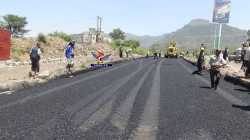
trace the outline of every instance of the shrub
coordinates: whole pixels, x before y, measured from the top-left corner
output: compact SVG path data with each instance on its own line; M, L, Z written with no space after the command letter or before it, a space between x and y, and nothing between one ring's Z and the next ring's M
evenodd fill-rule
M44 47L40 47L41 52L44 53Z
M81 68L87 68L88 67L88 63L84 62L82 62Z
M27 46L29 47L26 47L26 51L29 53L32 47L31 46Z
M38 41L44 43L48 42L47 41L47 39L45 35L41 33L40 32L37 38Z
M10 50L11 48L11 52L15 52L16 51L16 47L15 46L11 46Z
M73 35L69 35L65 33L56 31L52 32L54 33L47 34L51 37L58 37L68 42L71 40L74 40L75 37Z
M21 61L19 60L21 59L17 56L12 56L12 60L13 60L17 62Z

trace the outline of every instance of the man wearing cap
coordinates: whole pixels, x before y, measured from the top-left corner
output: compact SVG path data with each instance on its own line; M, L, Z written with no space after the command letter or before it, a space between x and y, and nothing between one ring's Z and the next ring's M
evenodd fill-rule
M219 83L219 82L221 75L220 71L220 67L227 64L227 62L223 59L224 58L220 56L222 50L218 48L217 50L216 48L216 54L211 56L210 58L209 65L211 66L206 69L210 71L210 72L211 88L215 90L216 90ZM216 80L214 80L214 78L216 75Z
M205 58L204 53L204 49L205 48L201 47L199 57L198 55L197 65L196 65L198 68L198 70L193 72L192 74L194 74L203 75L202 70L204 66Z

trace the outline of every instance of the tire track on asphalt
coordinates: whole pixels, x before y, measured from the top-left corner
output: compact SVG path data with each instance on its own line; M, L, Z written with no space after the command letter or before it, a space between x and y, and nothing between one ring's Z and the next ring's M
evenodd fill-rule
M158 121L160 97L160 71L161 65L164 59L162 59L158 64L156 70L153 81L153 85L152 85L146 105L143 112L139 126L136 129L132 134L131 137L133 139L139 140L144 139L155 140L157 136L158 126Z
M223 90L222 88L218 87L217 86L217 90L214 91L216 92L228 101L233 104L235 104L243 106L248 106L250 105L238 99L229 93ZM210 84L210 81L209 81L204 78L200 76L196 76L195 74L194 78L195 77L201 81L209 86L210 86L211 82ZM186 66L178 60L177 60L180 65L190 73L192 73L192 70ZM245 112L249 115L250 115L250 112Z
M124 78L117 81L115 81L104 87L103 87L95 93L91 94L82 100L79 101L73 105L65 109L65 113L64 113L60 116L67 119L74 117L74 115L78 112L83 108L87 107L88 105L93 103L95 100L104 95L101 93L107 93L118 83L122 82ZM54 130L57 126L58 125L60 126L60 124L58 124L57 123L55 118L52 118L44 123L44 124L38 126L35 130L30 133L30 136L26 136L26 138L31 139L44 138L43 135L44 132L46 134L46 138L48 138L52 136L54 132L50 130ZM142 68L142 62L141 60L138 66L138 68L139 70L141 66ZM68 123L67 120L66 121L62 123ZM48 127L50 131L48 133ZM66 124L61 124L61 125L65 125ZM86 128L85 129L86 131Z
M88 80L99 76L109 72L111 72L118 69L134 63L136 62L137 61L129 63L119 66L118 66L112 69L105 71L100 72L94 75L92 75L88 77L75 81L56 87L49 89L46 91L41 92L36 94L37 95L33 95L27 96L14 102L6 104L7 105L0 106L0 110L5 108L11 106L24 103L30 100L34 100L35 99L52 93L58 90L60 90L71 86Z
M127 98L117 110L117 111L111 119L110 122L123 133L125 132L125 129L127 125L129 118L131 114L131 112L133 105L134 102L138 91L139 91L150 72L154 66L155 65L151 66L135 86L132 90L128 92Z
M113 88L112 88L108 91L104 93L98 98L93 102L86 107L81 110L75 114L73 121L73 125L79 127L84 127L82 123L83 122L89 118L91 114L94 114L98 109L103 104L108 100L113 97L118 89L125 85L130 79L134 77L134 75L135 75L142 70L148 65L154 62L155 61L152 61L141 67L140 67L135 71L126 77L122 79L118 82L116 82L116 83Z

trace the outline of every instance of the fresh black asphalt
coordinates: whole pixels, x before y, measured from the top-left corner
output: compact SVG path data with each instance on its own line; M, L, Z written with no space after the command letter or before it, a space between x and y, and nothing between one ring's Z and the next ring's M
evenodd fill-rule
M72 78L66 76L61 78L56 79L43 84L31 87L9 94L0 94L0 139L34 140L61 139L71 140L76 139L105 139L109 140L114 139L156 139L187 140L240 139L250 139L250 90L240 86L227 82L222 77L219 86L216 91L209 88L209 73L206 71L202 77L197 75L192 76L191 72L197 69L196 67L182 59L164 59L143 58L135 61L128 61L113 65L112 67L107 67L84 73L80 73Z

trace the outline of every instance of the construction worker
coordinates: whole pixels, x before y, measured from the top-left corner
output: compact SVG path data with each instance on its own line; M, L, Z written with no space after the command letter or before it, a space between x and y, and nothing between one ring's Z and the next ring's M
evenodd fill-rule
M155 51L153 52L154 56L154 60L156 57L158 60L157 52Z
M223 59L224 58L220 56L222 50L218 48L217 50L216 48L216 54L211 56L210 59L209 63L209 67L206 69L211 72L210 73L211 87L211 88L215 90L216 90L219 83L220 77L221 77L220 68L228 63ZM214 80L214 78L216 75L216 80Z
M201 47L200 50L200 54L199 54L196 66L198 67L198 70L193 72L192 74L195 75L193 74L203 75L202 68L203 70L205 59L204 52L205 48Z
M148 59L149 55L149 50L148 49L146 50L147 56L146 56Z

